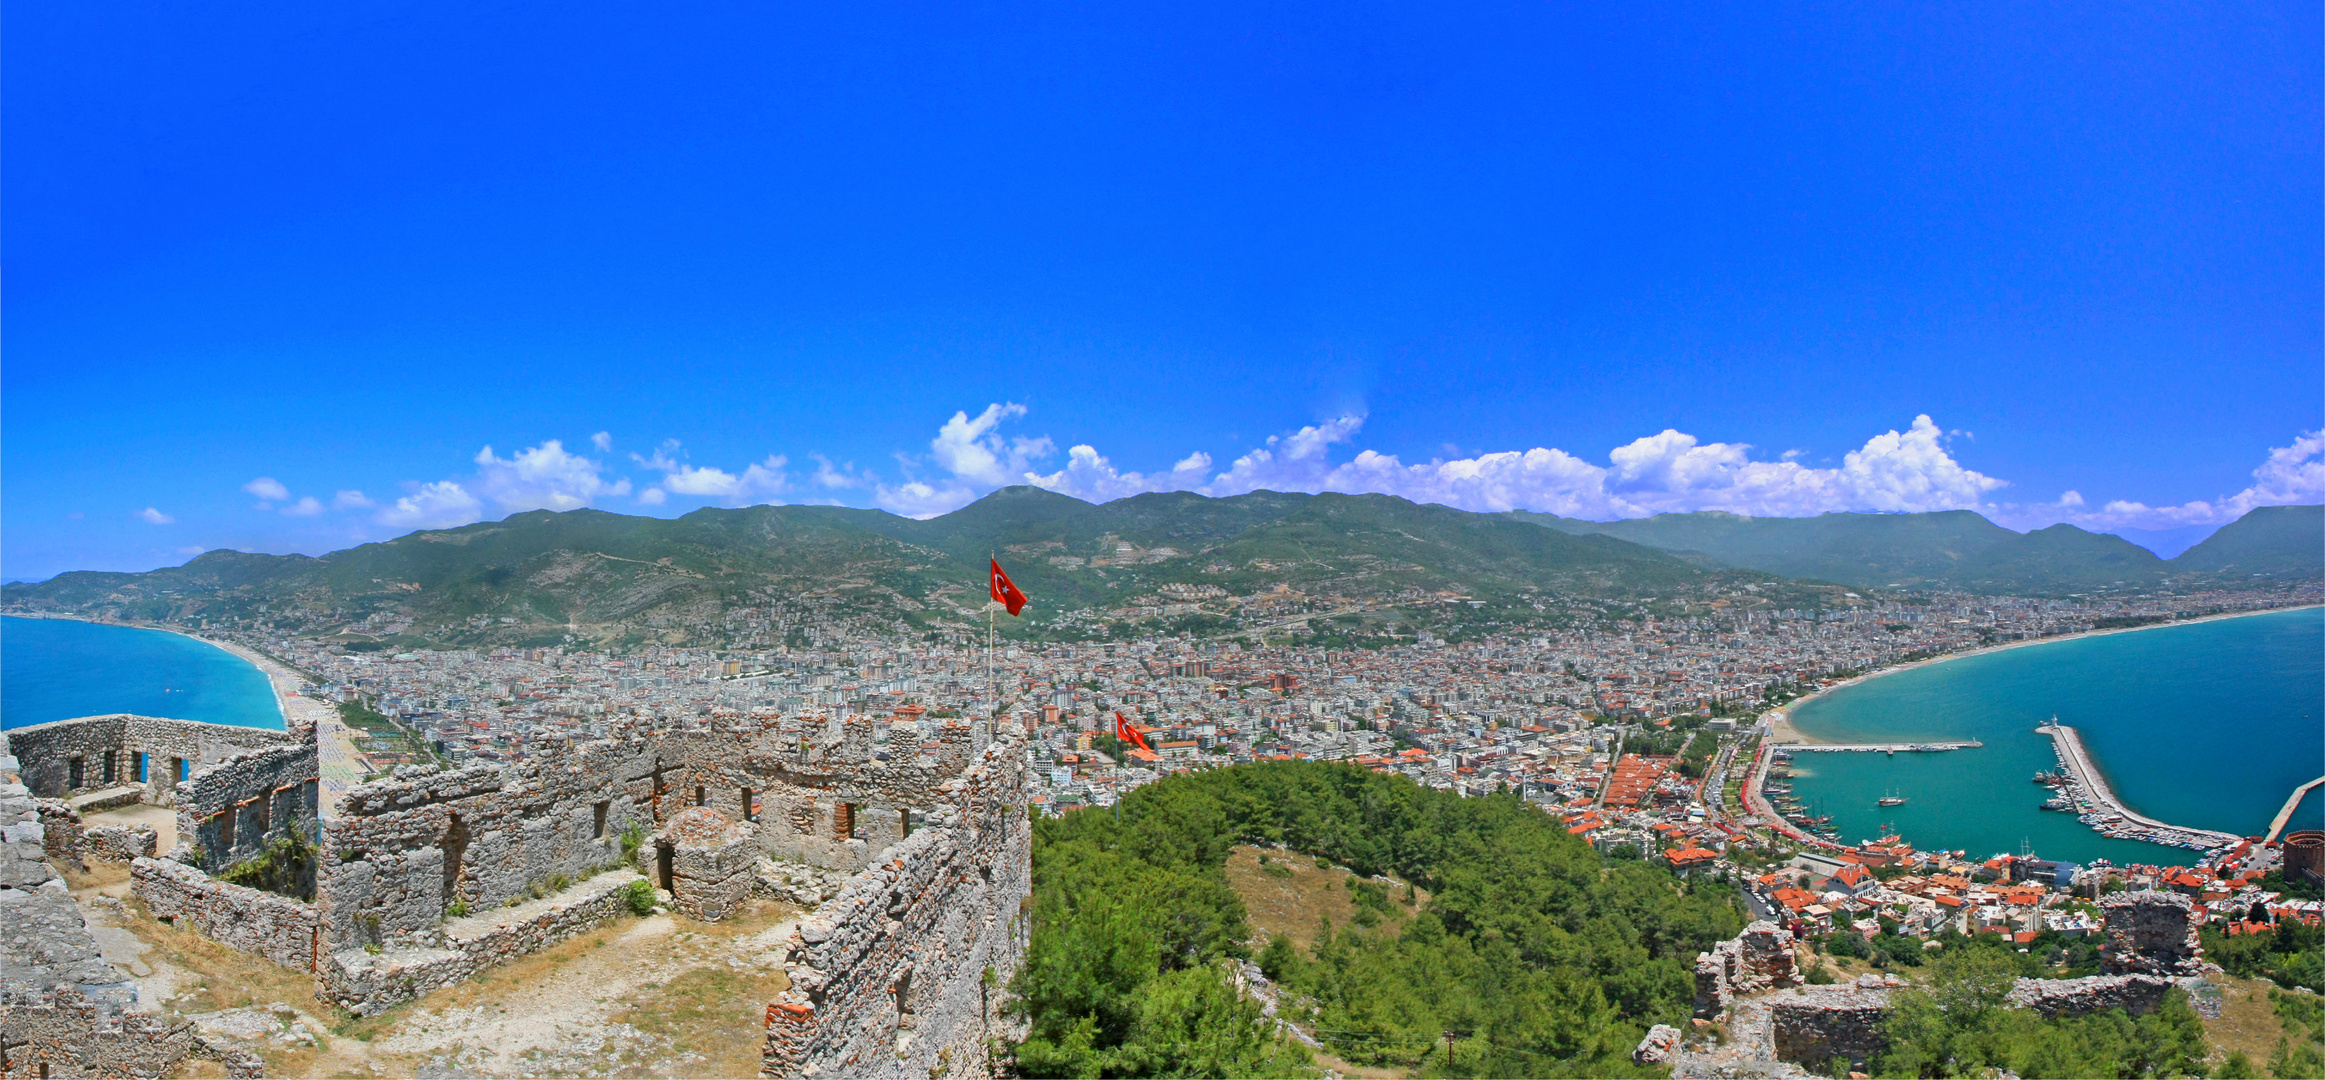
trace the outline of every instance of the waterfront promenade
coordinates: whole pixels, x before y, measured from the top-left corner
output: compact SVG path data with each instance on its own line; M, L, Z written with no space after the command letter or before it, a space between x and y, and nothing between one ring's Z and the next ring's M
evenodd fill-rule
M2205 850L2232 846L2242 841L2242 837L2223 832L2173 825L2138 814L2127 807L2113 792L2093 762L2074 727L2054 722L2037 727L2036 732L2049 735L2068 779L2069 797L2079 806L2084 820L2106 836ZM2110 814L2118 820L2110 822L2104 819Z
M1902 743L1783 743L1786 749L1796 752L1863 752L1880 753L1919 752L1940 752L1983 747L1983 742L1976 740Z

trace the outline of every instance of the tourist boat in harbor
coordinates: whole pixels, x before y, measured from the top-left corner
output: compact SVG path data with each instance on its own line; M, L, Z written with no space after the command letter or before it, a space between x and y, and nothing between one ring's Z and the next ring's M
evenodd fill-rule
M1893 788L1889 792L1877 800L1877 805L1881 807L1889 807L1903 805L1908 801Z

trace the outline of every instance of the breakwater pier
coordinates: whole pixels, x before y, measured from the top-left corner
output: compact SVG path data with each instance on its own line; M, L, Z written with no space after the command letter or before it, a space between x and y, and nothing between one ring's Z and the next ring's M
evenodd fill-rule
M2081 820L2109 838L2134 840L2204 851L2240 844L2242 838L2225 832L2172 825L2139 814L2129 809L2113 792L2093 762L2074 727L2054 722L2036 727L2036 732L2050 736L2061 767L2060 795L2069 802Z
M1784 743L1784 749L1794 752L1868 752L1872 753L1939 752L1983 747L1983 742L1974 739L1963 741L1947 741L1904 743Z

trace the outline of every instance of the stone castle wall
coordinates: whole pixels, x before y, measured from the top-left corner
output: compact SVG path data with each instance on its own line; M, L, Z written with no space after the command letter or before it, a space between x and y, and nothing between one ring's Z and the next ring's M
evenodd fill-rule
M61 720L7 731L9 754L19 759L24 783L35 795L59 799L112 787L136 785L143 788L143 801L157 805L174 805L180 761L189 776L250 751L302 741L282 731L124 714ZM145 780L137 780L140 755L144 755ZM71 782L77 767L81 783Z
M454 920L436 944L400 947L373 953L361 948L344 949L323 959L321 973L325 996L359 1015L375 1015L397 1004L456 983L481 970L541 950L623 914L627 909L626 887L642 879L635 873L619 871L598 876L576 891L517 918L497 922L480 919Z
M2177 893L2151 890L2110 894L2099 900L2105 921L2103 964L2107 974L2137 974L2182 976L2198 974L2202 947L2190 899Z
M2151 975L2103 975L2072 979L2043 980L2022 978L2017 981L2010 995L2011 1004L2036 1010L2047 1017L2078 1016L2119 1008L2134 1016L2148 1014L2160 1007L2167 993L2175 984L2173 980Z
M1719 943L1710 952L1699 953L1694 965L1695 986L1695 1015L1702 1019L1716 1019L1726 1012L1735 996L1802 985L1793 956L1794 935L1770 921L1762 920L1750 923L1738 937Z
M222 868L260 853L274 839L296 832L313 837L318 810L317 752L313 743L292 743L261 748L220 762L177 786L177 835L192 848L187 857L207 867Z
M1031 826L1023 802L1023 745L1011 740L984 747L978 763L947 784L927 826L882 854L882 862L852 877L838 896L820 906L795 929L786 966L793 987L768 1006L764 1073L775 1076L973 1075L990 1071L988 1039L1004 1030L996 1015L1004 987L1021 962L1028 932L1024 906L1030 895Z
M1886 1050L1889 1044L1884 1029L1890 1004L1890 993L1884 988L1847 986L1787 990L1769 999L1771 1034L1775 1059L1819 1068L1838 1058L1853 1064L1862 1063Z
M180 920L207 938L297 971L319 972L326 949L320 921L314 905L258 890L214 880L197 868L169 859L136 858L131 865L134 893L155 918Z

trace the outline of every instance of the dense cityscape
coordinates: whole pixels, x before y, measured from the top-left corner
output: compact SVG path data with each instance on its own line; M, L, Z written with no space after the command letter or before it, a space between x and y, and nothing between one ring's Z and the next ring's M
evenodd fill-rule
M2098 924L2090 902L2102 888L2177 888L2228 920L2275 902L2275 916L2319 921L2320 903L2261 893L2256 881L2277 866L2274 847L2246 844L2190 854L2190 866L2081 867L2000 853L1916 849L1906 838L1819 835L1763 800L1781 795L1788 751L1774 747L1747 794L1744 783L1781 704L1834 683L1904 662L2067 633L2319 601L2325 588L2312 582L2289 589L2076 600L1957 595L1866 601L1845 609L1616 620L1588 629L1514 634L1359 650L1154 636L1104 644L1001 640L990 650L975 626L910 641L858 619L794 619L760 609L729 613L720 631L749 640L801 643L739 649L652 647L618 655L563 648L365 652L252 629L203 632L262 651L311 681L310 692L380 721L359 731L360 763L370 776L427 763L512 762L623 731L747 724L828 727L867 716L881 758L934 752L941 726L1001 712L1032 720L1030 802L1043 814L1114 803L1130 790L1177 772L1273 758L1347 762L1470 796L1512 790L1603 850L1660 859L1675 870L1743 883L1757 908L1811 934L1850 924L1912 936L1935 932L2085 933ZM1119 713L1145 746L1116 738ZM1160 593L1165 603L1224 599Z

